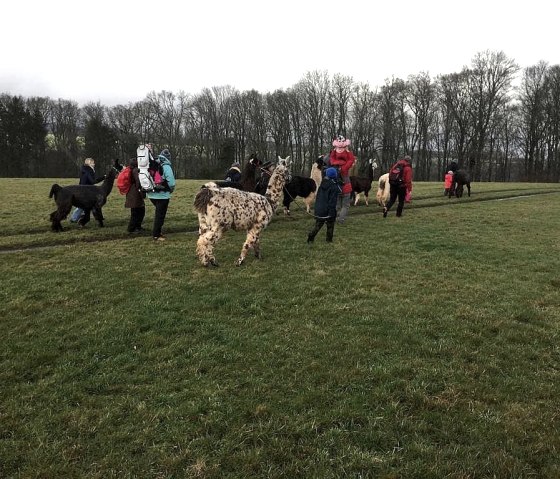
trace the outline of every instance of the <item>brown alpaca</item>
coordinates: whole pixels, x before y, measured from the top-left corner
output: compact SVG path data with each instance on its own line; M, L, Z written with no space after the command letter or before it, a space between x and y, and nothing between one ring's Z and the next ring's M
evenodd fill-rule
M199 237L197 243L196 252L199 260L203 266L218 266L213 251L215 245L228 229L247 231L247 236L235 265L240 266L244 261L249 249L253 248L256 257L261 259L260 246L260 235L270 222L278 205L288 174L288 163L289 157L283 159L279 156L279 162L271 176L265 196L252 192L243 191L233 188L220 188L213 182L205 184L195 197L194 206L198 214L199 224Z

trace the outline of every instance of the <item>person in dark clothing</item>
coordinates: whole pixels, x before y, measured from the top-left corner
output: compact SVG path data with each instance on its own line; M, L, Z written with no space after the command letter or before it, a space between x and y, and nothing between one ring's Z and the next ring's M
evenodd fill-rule
M97 177L96 179L95 172L95 162L93 158L86 158L81 168L80 175L79 185L93 185L98 183L104 180L106 176ZM84 214L84 210L76 207L69 220L74 223L78 222L83 214Z
M326 239L327 242L332 242L333 238L335 222L337 214L337 202L342 189L337 180L337 171L335 167L331 167L326 169L324 178L319 186L316 197L314 209L316 220L313 230L309 232L307 242L309 243L313 242L315 237L325 223L327 224Z
M127 229L128 233L139 233L143 231L142 224L145 214L145 206L144 197L145 195L142 191L139 175L138 163L136 158L134 158L129 161L131 180L131 185L129 190L126 195L125 208L131 208L130 220Z
M408 155L399 160L390 168L390 172L398 167L402 168L402 178L400 182L396 184L390 184L390 196L389 201L383 209L383 218L387 217L387 213L398 198L398 203L396 215L398 217L402 216L405 200L407 193L412 191L412 172L411 159Z
M234 162L226 174L225 181L230 181L234 183L239 183L241 179L241 175L240 164L239 162Z

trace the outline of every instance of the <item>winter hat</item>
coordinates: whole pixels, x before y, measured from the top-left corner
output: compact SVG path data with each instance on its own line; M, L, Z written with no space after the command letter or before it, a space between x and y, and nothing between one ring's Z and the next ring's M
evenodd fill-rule
M234 162L233 162L231 166L232 168L235 167L239 168L240 166L240 162L236 161Z
M350 140L341 135L339 135L334 139L332 143L333 146L338 149L338 148L342 149L348 147L350 144Z
M448 173L449 175L453 175L453 171L449 170Z
M328 167L330 168L327 168L325 173L327 178L332 179L336 179L337 177L337 172L336 168L332 167Z
M170 161L171 159L171 155L168 149L165 149L160 152L160 156L164 156L166 159Z

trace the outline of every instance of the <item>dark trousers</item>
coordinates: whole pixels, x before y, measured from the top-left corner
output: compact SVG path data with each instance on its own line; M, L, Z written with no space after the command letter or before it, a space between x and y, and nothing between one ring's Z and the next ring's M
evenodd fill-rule
M325 223L327 224L326 241L331 242L333 239L334 229L335 223L335 219L316 219L315 228L309 233L308 238L309 241L313 241L315 237Z
M387 211L389 210L398 198L398 203L396 215L397 217L401 217L403 211L406 193L406 186L390 185L390 198L386 206Z
M153 224L152 234L154 238L162 236L162 229L165 219L169 203L169 199L151 199L150 200L155 207L154 223Z
M143 207L131 208L131 212L130 219L127 230L129 232L133 232L141 229L142 223L145 216L145 206L141 206Z

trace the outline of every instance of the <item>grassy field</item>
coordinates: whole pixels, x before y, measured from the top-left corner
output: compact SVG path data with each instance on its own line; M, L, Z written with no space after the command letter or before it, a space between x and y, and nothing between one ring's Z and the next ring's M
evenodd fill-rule
M125 232L129 211L124 209L124 197L114 190L104 211L107 226L100 230L93 221L84 230L64 222L67 231L52 234L48 217L55 203L47 197L53 180L0 180L4 200L0 213L1 303L0 358L0 478L185 478L296 478L560 478L560 417L558 413L560 354L560 184L474 183L472 198L450 199L442 197L442 183L416 183L412 202L399 220L392 211L385 220L378 205L352 207L346 226L336 226L334 244L324 242L324 228L311 246L305 240L314 220L295 204L290 217L276 216L262 237L262 261L249 256L242 268L234 266L245 235L229 231L215 249L221 268L203 269L195 259L197 221L191 204L201 181L179 181L164 227L169 241L155 244L149 235L132 238ZM153 207L149 204L145 227L151 227Z

